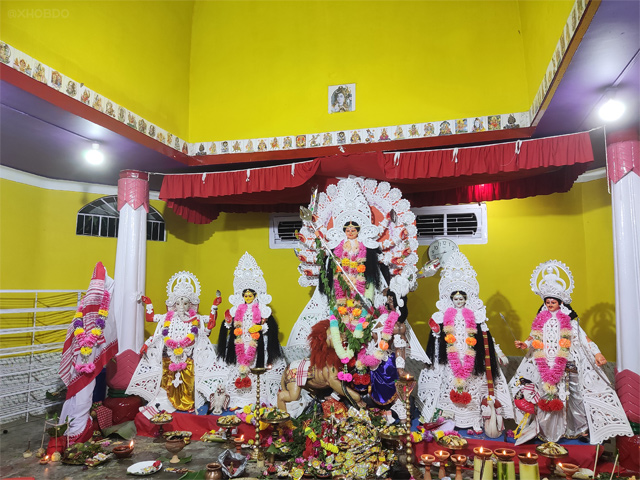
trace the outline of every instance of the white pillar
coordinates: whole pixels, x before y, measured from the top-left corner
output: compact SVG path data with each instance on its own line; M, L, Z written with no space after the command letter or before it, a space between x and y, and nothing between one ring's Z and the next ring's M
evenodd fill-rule
M120 172L120 178L118 182L118 209L120 213L115 268L115 288L112 308L116 316L119 353L129 349L139 351L144 341L144 309L138 301L138 295L145 293L146 261L146 236L147 216L149 208L149 194L148 173L130 170L125 170Z
M640 355L638 345L640 345L640 143L636 132L624 132L616 138L611 134L607 151L608 173L611 182L615 273L616 315L617 358L617 367L619 371L627 369L640 375Z

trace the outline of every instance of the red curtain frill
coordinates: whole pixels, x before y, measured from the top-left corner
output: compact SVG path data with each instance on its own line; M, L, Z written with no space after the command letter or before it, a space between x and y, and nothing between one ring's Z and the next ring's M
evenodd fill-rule
M317 185L321 191L340 177L362 176L388 182L399 188L414 207L466 203L517 198L568 191L578 176L585 171L603 142L593 141L589 132L570 135L475 147L414 152L386 153L379 152L323 157L301 163L236 171L165 176L159 197L176 213L190 222L200 224L212 222L221 212L297 212L300 205L308 204L312 187Z

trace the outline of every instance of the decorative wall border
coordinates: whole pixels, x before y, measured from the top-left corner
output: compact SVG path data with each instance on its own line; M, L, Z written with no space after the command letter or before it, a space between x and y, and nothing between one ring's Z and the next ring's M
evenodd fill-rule
M42 63L4 42L0 42L0 62L64 94L97 110L177 151L192 157L295 150L358 144L379 144L389 141L454 135L530 127L544 102L572 38L591 0L576 0L571 11L539 89L529 110L525 112L479 116L419 123L304 134L236 140L211 141L190 143L147 120L77 81Z

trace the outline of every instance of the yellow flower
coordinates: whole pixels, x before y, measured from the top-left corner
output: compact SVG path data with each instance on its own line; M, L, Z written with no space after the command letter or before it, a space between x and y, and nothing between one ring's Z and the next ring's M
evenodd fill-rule
M74 318L81 318L83 317L83 313L79 311L75 313Z
M346 267L350 265L351 262L350 259L346 258L343 258L341 262L342 266Z
M260 325L254 325L250 327L249 330L250 333L256 333L261 331L262 330L262 326Z
M358 265L359 264L355 261L351 261L349 266L351 267L349 268L356 269Z
M252 420L254 416L253 414L248 414L246 417L246 423L251 424Z
M179 347L173 350L173 351L175 355L181 355L183 352L183 348L181 347Z
M350 300L347 300L347 306L349 307L353 307L354 305L354 301L352 299L348 299Z
M190 339L193 342L195 339L195 335L192 333L190 333L185 336Z
M108 310L100 309L98 312L99 315L105 317L109 316L108 315Z
M102 330L98 328L93 328L91 331L92 334L96 336L100 336L102 334Z
M86 356L91 354L92 350L92 348L90 347L82 347L80 350L81 354Z
M170 326L171 322L169 321L165 321L163 325L163 326L168 328Z
M435 436L438 440L444 436L444 432L441 430L439 430L435 432Z
M245 405L247 406L243 407L243 412L249 414L247 413L251 413L252 409L252 405Z
M354 308L352 311L354 317L360 317L362 310L359 308Z
M84 329L79 327L74 330L74 336L77 336L85 332L85 330Z
M413 442L416 443L418 443L422 441L422 435L417 432L411 432L413 438Z
M164 339L164 343L167 343L170 338L169 337L165 337Z

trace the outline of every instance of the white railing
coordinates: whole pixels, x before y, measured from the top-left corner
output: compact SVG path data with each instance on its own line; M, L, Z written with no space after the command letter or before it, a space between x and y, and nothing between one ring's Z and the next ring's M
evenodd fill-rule
M28 422L30 413L42 413L46 409L63 401L46 399L46 390L57 390L61 385L58 370L64 337L60 332L67 330L84 290L0 290L0 346L0 382L4 385L0 395L0 423L25 415Z

